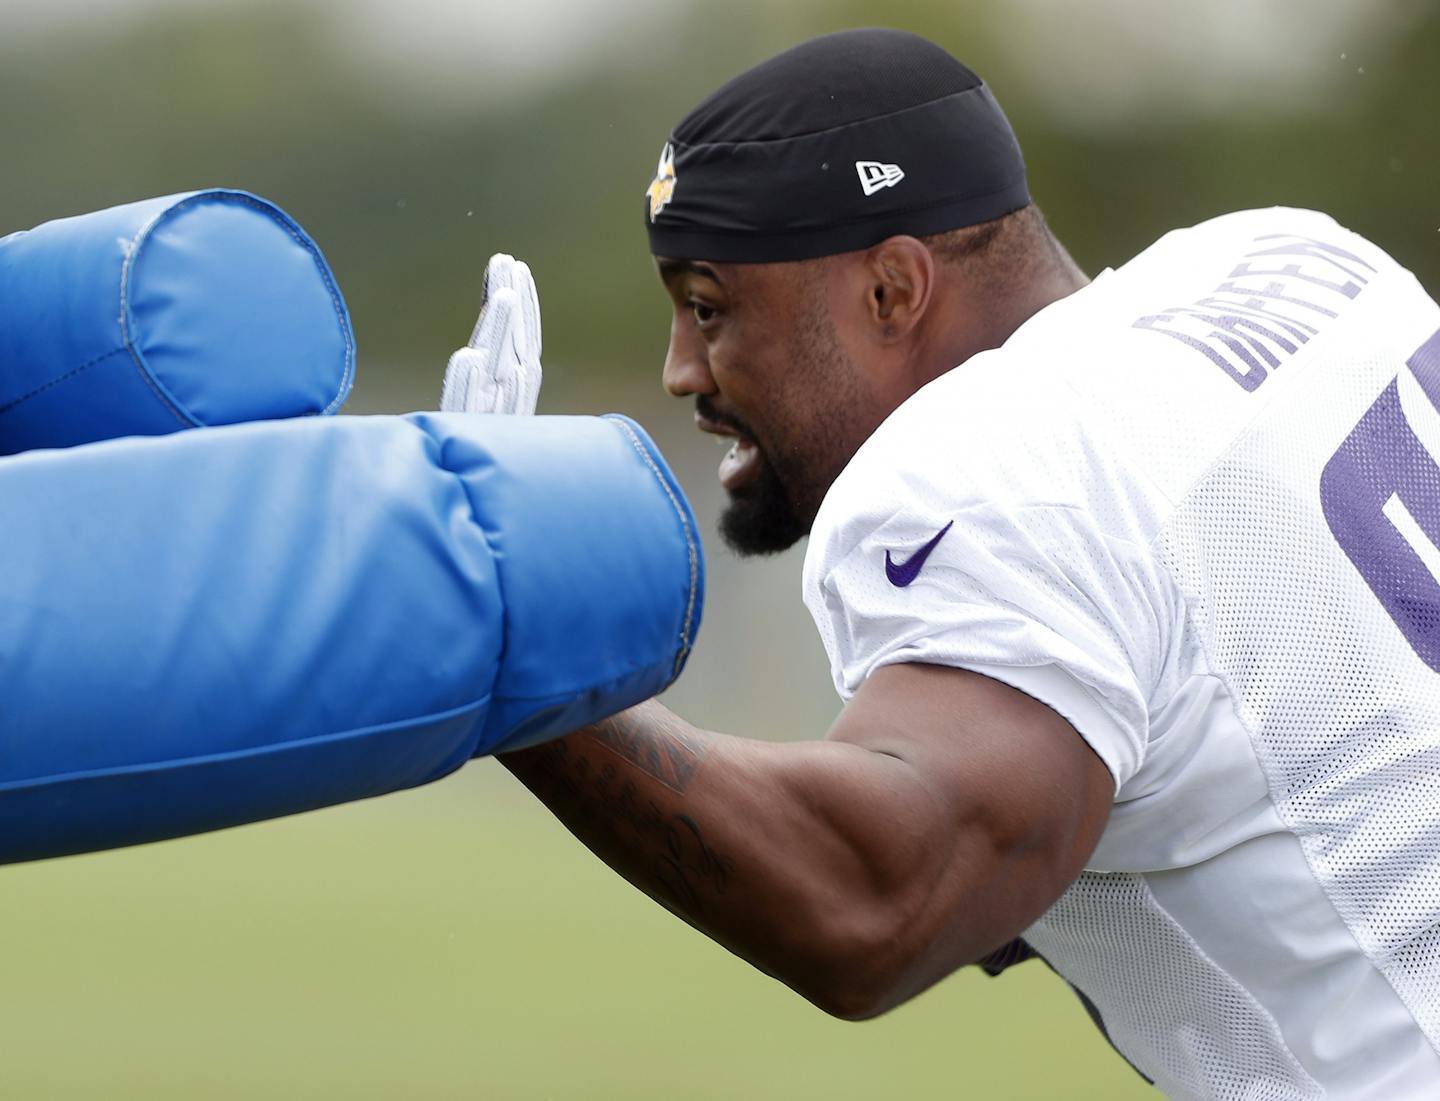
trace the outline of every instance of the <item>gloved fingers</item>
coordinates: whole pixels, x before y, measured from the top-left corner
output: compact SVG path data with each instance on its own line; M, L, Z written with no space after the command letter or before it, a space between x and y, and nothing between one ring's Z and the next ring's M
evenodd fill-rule
M534 414L537 405L542 382L542 371L539 359L518 363L514 374L515 382L515 400L509 411L525 415Z
M507 287L491 293L470 345L453 354L447 367L441 402L441 410L477 413L512 412L514 405L515 377L520 368L513 351L514 330L519 314L519 305L515 291Z
M501 252L492 255L487 262L485 277L487 292L492 293L507 287L515 289L515 268L518 262L512 255Z
M464 407L468 388L468 367L462 358L462 354L471 350L467 348L454 352L449 360L445 371L439 407L442 412L453 412L462 411Z
M535 410L541 386L541 328L538 295L530 266L508 254L498 252L490 258L485 271L481 310L467 347L451 357L442 391L442 411L453 411L531 414Z
M515 323L511 331L515 361L514 390L507 393L506 411L525 415L534 414L542 383L541 352L541 333L538 294L531 269L522 261L516 261L510 270L517 299Z
M440 404L442 412L492 412L498 401L498 394L485 357L474 349L462 348L453 354L447 366Z
M491 256L487 264L483 277L479 313L468 346L478 348L484 325L493 299L500 291L509 288L514 290L514 268L517 262L511 255L498 253Z
M514 356L515 324L519 319L519 302L515 291L507 286L496 290L492 289L468 347L493 360Z
M496 402L494 412L509 415L531 413L533 409L527 410L523 408L522 386L524 373L517 362L512 360L506 362L496 373L494 381L496 389Z
M542 351L541 320L537 289L531 269L524 261L515 261L513 273L514 277L513 285L519 298L523 320L523 343L521 347L521 360L540 362Z

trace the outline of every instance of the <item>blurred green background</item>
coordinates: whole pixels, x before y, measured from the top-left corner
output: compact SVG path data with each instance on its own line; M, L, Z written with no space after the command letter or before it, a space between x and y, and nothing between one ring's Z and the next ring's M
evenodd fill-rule
M546 320L546 412L628 411L649 426L672 459L708 528L719 508L714 448L693 438L687 406L665 400L658 383L668 315L646 255L640 199L670 124L723 79L799 39L828 30L883 22L929 34L988 77L1027 148L1033 193L1087 270L1119 264L1166 230L1231 209L1280 203L1322 208L1387 248L1433 289L1440 287L1439 5L1431 0L1056 0L614 1L374 0L0 0L0 232L128 200L208 185L246 187L280 203L321 242L352 305L361 358L351 413L433 407L446 357L469 334L485 258L503 248L534 265ZM428 788L359 805L143 849L0 870L0 1096L7 1098L1135 1098L1155 1096L1102 1043L1069 993L1036 963L994 981L966 972L877 1023L834 1023L654 907L582 850L491 761ZM818 737L837 709L819 645L799 601L798 555L740 565L711 540L712 592L699 649L669 702L697 723L767 738Z

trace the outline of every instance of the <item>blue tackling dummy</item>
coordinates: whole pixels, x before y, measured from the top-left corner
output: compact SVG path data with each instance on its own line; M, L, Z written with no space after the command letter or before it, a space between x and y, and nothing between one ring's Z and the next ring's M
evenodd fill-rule
M651 440L626 418L419 414L403 417L308 417L30 452L0 462L0 857L6 863L179 836L380 794L437 779L473 756L553 738L656 694L679 674L698 630L704 585L700 544L688 504ZM171 362L165 380L197 380L180 401L184 409L323 412L349 384L349 327L337 292L305 304L316 340L298 353L276 344L264 368L218 353L206 375L206 342L147 345L188 352ZM57 309L18 316L0 306L0 351L0 382L13 394L65 363L78 346L72 333L26 334L84 313L61 281ZM24 439L69 442L104 434L103 406L72 396L85 411L68 424L69 400L40 418L27 411ZM156 394L107 380L113 434L136 432ZM201 289L177 282L171 303L191 317L226 315L219 306L184 302ZM328 272L306 240L313 271ZM275 405L248 390L264 382ZM15 235L0 242L3 267ZM72 385L63 371L49 390Z
M281 210L257 196L234 190L209 190L153 199L53 222L0 239L0 454L200 426L336 412L343 403L354 379L354 343L347 311L327 264L310 238Z

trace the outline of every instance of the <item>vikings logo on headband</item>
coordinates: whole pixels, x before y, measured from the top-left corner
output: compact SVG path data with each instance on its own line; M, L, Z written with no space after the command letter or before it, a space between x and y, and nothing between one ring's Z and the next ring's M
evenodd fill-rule
M656 171L656 176L647 188L646 195L649 201L649 209L650 219L653 224L658 214L672 201L677 181L674 166L674 158L673 145L667 143L663 148Z

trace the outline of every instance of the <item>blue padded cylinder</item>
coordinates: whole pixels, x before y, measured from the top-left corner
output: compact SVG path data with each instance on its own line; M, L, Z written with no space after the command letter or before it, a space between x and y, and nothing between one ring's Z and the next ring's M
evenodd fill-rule
M436 779L473 756L560 735L660 692L679 674L699 626L705 576L692 513L649 437L625 418L420 415L277 421L27 453L0 464L0 863L158 840L371 796Z
M124 435L155 435L190 427L328 413L338 409L348 394L354 374L354 341L346 307L326 262L311 239L279 207L241 190L206 190L144 201L47 223L0 239L0 454L85 443Z

